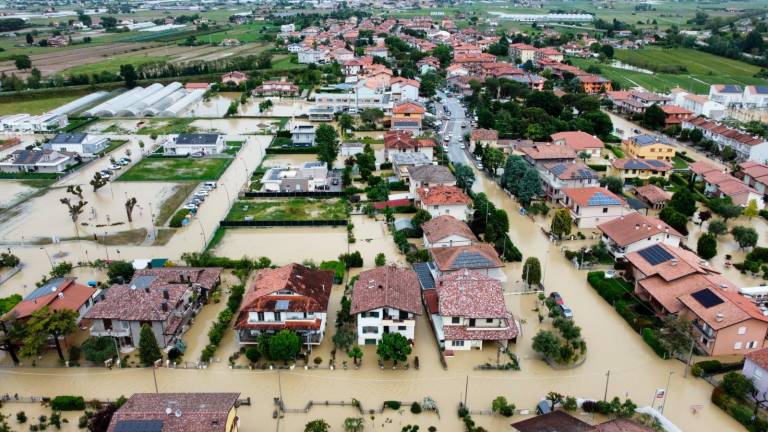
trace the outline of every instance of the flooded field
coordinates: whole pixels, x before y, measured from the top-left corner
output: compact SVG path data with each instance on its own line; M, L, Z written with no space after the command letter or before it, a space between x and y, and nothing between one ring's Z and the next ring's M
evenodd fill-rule
M8 208L25 196L35 192L38 188L31 186L29 182L10 180L0 180L0 189L2 192L0 195L0 209Z
M193 121L190 126L196 127L200 132L209 132L220 133L230 135L263 134L276 131L279 124L279 120L271 119L261 119L227 118L225 119L201 119Z
M266 98L252 98L244 105L240 107L238 114L244 116L265 116L288 117L293 117L297 116L308 115L309 109L313 104L305 100L301 99L274 97ZM259 109L259 104L266 100L271 100L274 105L263 112Z
M238 93L220 93L213 96L209 101L201 101L187 109L184 113L180 114L179 117L223 117L226 113L231 103L236 100L239 100L240 94Z

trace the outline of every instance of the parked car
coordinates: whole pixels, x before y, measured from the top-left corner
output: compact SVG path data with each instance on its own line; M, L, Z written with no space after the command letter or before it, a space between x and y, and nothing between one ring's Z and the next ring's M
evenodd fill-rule
M466 147L464 144L460 144L460 148L463 149L467 148Z
M210 182L206 182L202 185L205 187L208 187L214 189L218 186L217 185L216 182L214 182L208 181Z
M108 167L111 170L118 170L122 169L122 166L117 164L113 164Z
M559 305L559 308L563 317L566 319L573 319L573 311L568 307L564 305Z
M475 159L478 161L481 161L482 159L482 157L478 155L475 155Z
M205 197L209 195L209 192L206 190L204 189L202 189L194 193L195 196L200 196Z
M561 296L558 292L552 292L549 296L550 298L554 300L557 305L562 305L565 303L564 302Z
M190 210L196 210L198 206L196 204L192 203L189 203L184 206L183 205L183 209Z
M484 168L483 164L478 162L477 164L477 168L481 170Z
M604 277L607 279L610 279L615 277L616 275L616 271L614 270L609 270L604 273Z

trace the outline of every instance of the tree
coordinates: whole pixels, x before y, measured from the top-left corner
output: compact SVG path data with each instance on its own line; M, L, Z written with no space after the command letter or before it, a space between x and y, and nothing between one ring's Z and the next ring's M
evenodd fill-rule
M608 58L613 58L614 54L614 47L609 44L605 44L600 47L600 51Z
M696 199L692 192L687 188L681 188L673 194L668 205L670 206L678 212L686 216L691 217L696 213Z
M330 432L330 426L325 420L321 419L317 419L309 422L305 425L304 432Z
M375 263L376 267L381 267L385 265L386 263L386 258L385 253L381 252L375 256Z
M132 214L133 210L137 203L137 199L134 197L128 199L125 203L125 207L129 223L132 222Z
M138 76L136 72L135 67L131 64L120 65L120 75L125 82L126 87L130 89L135 87L137 83Z
M270 50L267 50L258 55L256 62L258 69L270 69L272 66L272 54Z
M533 339L533 350L549 359L555 360L559 358L560 354L560 343L557 337L551 331L540 330Z
M16 319L15 313L0 322L0 351L6 351L15 365L19 364L18 350L21 345L23 340L26 335L27 329L21 322Z
M372 127L379 121L384 117L384 112L380 109L364 109L359 114L360 118L364 123L370 127Z
M108 179L104 177L98 172L97 171L94 175L93 179L89 182L93 187L93 192L95 192L99 189L107 184L108 180Z
M358 365L363 356L363 352L361 348L359 346L355 345L348 352L348 356L353 359L354 365Z
M701 130L697 129L693 129L688 133L688 137L691 142L695 144L699 143L703 138L703 133Z
M757 207L757 203L755 199L751 199L748 204L746 208L743 211L743 215L751 219L759 214L758 208Z
M286 361L293 360L299 352L301 342L299 336L295 333L289 330L282 330L270 338L269 345L269 359Z
M365 420L361 417L349 417L344 420L343 426L345 432L363 432L365 428Z
M27 55L19 55L14 58L15 66L18 70L26 70L31 68L32 67L32 63L30 57Z
M448 66L453 58L452 49L449 45L443 44L438 44L432 51L431 55L438 59L442 67L444 68Z
M724 376L722 381L719 386L727 395L740 400L745 398L747 394L751 393L754 387L754 383L740 372L729 372Z
M423 232L422 231L422 224L429 221L432 217L430 213L423 209L419 209L414 215L411 219L411 224L414 230L415 230L419 233Z
M355 160L358 166L362 179L366 181L368 180L371 174L375 169L375 155L373 150L370 144L366 143L364 147L363 152L356 155Z
M623 179L613 176L607 176L600 180L600 184L615 194L620 195L623 193Z
M524 263L522 271L523 281L529 285L537 285L541 283L542 272L541 271L541 265L539 259L535 257L528 257Z
M708 228L708 232L717 236L727 233L727 225L724 221L720 220L714 220L709 223Z
M412 350L410 343L404 336L398 333L385 333L379 342L377 348L377 354L382 360L387 361L392 360L395 364L406 361Z
M606 137L613 132L613 125L609 116L605 113L601 111L590 111L583 114L578 118L582 119L592 125L593 133L600 137Z
M660 345L671 355L681 357L689 353L691 343L694 339L693 330L691 322L685 319L673 315L669 315L662 318L662 325L660 330L657 335Z
M108 266L107 274L109 279L109 283L113 284L116 283L126 283L131 280L135 271L132 264L128 262L124 261L112 261Z
M22 355L26 357L34 357L40 355L45 347L49 337L53 338L60 360L65 361L59 338L75 332L77 329L77 312L69 309L61 309L52 311L46 306L34 312L25 324L27 333L23 341L24 345L21 351Z
M687 235L688 231L687 226L688 218L684 215L679 212L668 206L663 208L659 215L660 219L668 224L673 228L682 234Z
M489 147L483 154L483 162L486 168L491 174L491 176L495 178L498 170L504 162L504 153L501 149L493 147Z
M513 195L517 196L519 185L519 181L529 169L526 161L517 155L510 155L507 159L501 181L502 186Z
M117 404L113 403L109 403L104 406L93 414L88 421L88 430L91 432L106 432L114 414L119 408Z
M83 197L82 192L83 194L82 187L78 185L76 186L71 185L66 188L67 193L70 193L82 199Z
M68 208L68 212L73 222L77 222L77 220L82 212L87 202L81 200L76 203L72 203L69 198L63 198L59 200L63 204Z
M141 363L145 366L152 366L156 360L162 359L162 354L152 329L147 323L141 326L139 346L139 356Z
M347 130L351 130L353 128L354 124L354 120L352 116L348 114L344 113L339 118L339 125L342 131L342 135L345 136L347 132Z
M28 45L32 45L34 43L34 39L31 33L29 32L27 32L25 38L26 38L26 42Z
M539 108L543 110L548 114L554 117L560 116L563 110L563 104L560 98L550 91L533 91L526 97L525 104L527 108Z
M653 104L645 110L642 121L643 125L651 129L658 130L662 129L664 127L666 120L666 116L663 110L657 104Z
M703 259L707 260L712 258L717 255L717 240L715 235L710 233L705 233L700 236L697 242L697 254Z
M710 209L715 213L719 215L727 222L728 219L737 217L742 214L743 208L740 206L734 205L730 197L726 197L724 198L713 198L709 200L707 204Z
M509 404L507 400L504 396L497 396L492 402L492 411L506 417L510 417L514 414L515 404Z
M64 261L59 263L51 269L50 276L53 278L61 278L66 276L72 271L73 267L72 263Z
M118 356L115 341L112 337L106 336L100 337L90 337L83 342L81 346L81 349L86 360L100 364L107 360Z
M573 223L570 211L566 208L559 208L555 213L552 220L551 225L551 234L560 240L564 236L570 235Z
M518 192L517 197L521 204L525 207L529 206L532 199L540 195L541 191L541 183L537 169L530 168L525 174L519 182Z
M339 152L339 144L337 138L337 132L331 125L323 124L317 128L315 141L318 148L318 160L326 163L329 169L331 169L333 164L336 159Z
M474 172L470 166L460 163L455 165L454 174L456 180L457 186L466 192L470 190L475 180L475 176Z
M758 234L755 229L750 227L737 226L731 229L731 233L734 239L739 245L741 249L743 249L756 246L758 239Z

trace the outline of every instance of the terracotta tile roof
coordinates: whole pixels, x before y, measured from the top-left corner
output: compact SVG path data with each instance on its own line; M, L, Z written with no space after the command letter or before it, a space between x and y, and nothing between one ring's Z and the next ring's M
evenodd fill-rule
M353 288L350 314L355 314L385 307L421 315L420 286L416 273L412 269L389 265L361 272Z
M469 196L456 186L434 186L427 188L420 188L418 191L418 195L421 202L425 205L470 205L472 201Z
M477 272L465 269L440 277L436 283L436 289L438 298L439 312L440 316L474 318L507 318L509 314L504 299L501 283L495 279Z
M57 278L36 289L29 294L10 311L4 316L13 316L18 319L23 319L29 317L33 313L47 306L50 311L62 310L66 309L77 311L90 298L96 293L97 289L89 286L76 283L76 278Z
M209 290L218 284L222 268L168 267L164 268L146 269L137 271L129 284L115 285L107 290L105 299L95 304L84 317L88 319L113 319L129 321L165 321L174 311L176 305L182 300L186 293L196 285ZM170 307L165 311L161 310L166 289L168 293L167 303Z
M562 140L564 144L577 152L584 150L598 148L604 148L604 142L597 137L581 131L569 131L565 132L560 132L551 135L552 142L556 142Z
M422 291L423 298L426 308L429 314L434 315L439 314L439 302L436 289L426 289Z
M705 181L710 184L715 185L731 180L732 176L728 174L724 173L720 171L712 171L707 173L703 176Z
M620 246L626 246L657 234L666 232L673 236L682 238L684 236L667 224L659 219L635 212L626 215L598 225L597 228L601 230L604 234Z
M754 303L737 293L725 291L720 289L703 288L679 297L680 302L716 331L750 319L756 319L763 322L768 323L768 318L763 315Z
M723 285L731 289L738 289L726 279L720 275L715 275L690 274L671 281L667 281L658 276L654 276L638 281L639 286L643 288L652 297L669 313L676 313L680 311L683 305L678 299L682 296L707 287L714 289L720 289Z
M395 77L390 80L390 85L397 84L399 84L403 86L406 85L412 86L417 88L421 87L419 82L415 80L402 77Z
M748 353L745 357L763 369L768 370L768 348L764 348L759 350Z
M637 195L645 199L649 202L653 204L658 204L668 202L671 198L672 194L652 184L647 185L634 188L637 194Z
M547 414L541 415L511 424L513 428L520 432L597 432L596 428L562 411L554 411Z
M628 419L620 418L612 420L596 425L597 432L654 432L654 430L648 427L638 424Z
M593 84L599 84L610 83L610 80L609 80L598 75L579 75L581 76L577 76L577 78L580 82L584 83Z
M409 131L387 131L384 135L384 143L386 149L417 149L421 147L418 140L417 141Z
M455 176L451 173L449 169L444 166L429 164L431 165L409 166L407 167L408 175L411 181L416 181L421 183L434 184L455 184L456 180Z
M693 112L682 107L675 105L662 105L661 108L664 113L669 115L678 114L684 114L689 115L693 114Z
M433 244L442 240L452 235L456 235L467 239L473 242L478 242L477 238L467 224L449 215L440 215L422 224L422 230L428 241Z
M481 129L474 129L471 134L471 139L473 140L490 141L494 141L498 139L498 131L491 129L485 129L479 128Z
M115 412L106 432L141 430L145 429L130 428L134 426L147 425L151 422L157 422L157 430L164 432L227 432L227 420L230 412L235 406L239 397L240 393L136 393L128 399L126 403ZM170 415L165 412L168 408L172 411ZM177 410L180 415L176 415Z
M419 103L411 101L404 101L406 102L399 103L394 106L392 112L395 114L425 114L426 110L423 105Z
M653 245L639 251L632 252L626 255L626 259L646 277L657 275L666 281L672 281L691 274L719 274L719 272L710 267L706 261L702 260L694 253L681 248L673 247L662 243L662 244ZM664 257L657 260L652 257L648 259L652 255L659 255ZM649 250L652 248L660 248L664 251L653 250Z
M601 207L610 206L624 206L624 200L603 187L588 187L586 188L563 188L562 191L572 202L582 207L595 206Z
M753 193L757 194L757 191L740 181L732 177L729 180L722 182L717 185L719 191L725 195L729 196L733 196L748 193Z
M240 310L241 317L244 312L274 311L278 301L288 301L287 310L311 313L327 311L329 299L333 283L333 272L329 270L313 270L302 265L293 263L274 269L263 269L258 271L253 284L245 295ZM293 295L288 294L284 295L276 293L283 290L292 291Z
M768 166L762 164L756 163L746 165L748 164L740 164L743 173L755 179L761 178L762 177L768 175Z
M519 150L535 161L554 159L575 159L577 155L575 151L570 147L558 145L537 145L533 146L520 148Z
M453 271L463 269L477 269L500 268L504 266L493 246L487 243L476 243L471 245L436 248L431 248L430 253L438 269L443 272Z

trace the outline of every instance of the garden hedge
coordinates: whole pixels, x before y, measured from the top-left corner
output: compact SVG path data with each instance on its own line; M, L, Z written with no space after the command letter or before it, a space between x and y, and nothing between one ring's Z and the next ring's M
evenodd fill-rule
M56 396L51 402L51 408L55 411L75 411L84 410L86 406L84 398L81 396L71 396L63 395L61 396Z

